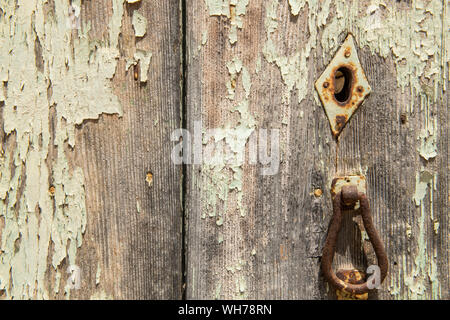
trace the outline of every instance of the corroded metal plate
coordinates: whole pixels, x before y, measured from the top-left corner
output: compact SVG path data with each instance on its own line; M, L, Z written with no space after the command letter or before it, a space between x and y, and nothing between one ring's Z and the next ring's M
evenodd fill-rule
M323 73L315 83L315 87L328 117L333 135L337 138L340 133L353 114L371 92L371 88L360 63L352 35L349 33L345 41Z
M331 194L333 198L341 191L343 186L348 185L352 185L356 186L357 190L362 193L366 193L366 180L364 176L360 175L347 175L349 176L345 176L334 178L332 182L331 189ZM355 204L354 209L358 209L359 207L359 202Z

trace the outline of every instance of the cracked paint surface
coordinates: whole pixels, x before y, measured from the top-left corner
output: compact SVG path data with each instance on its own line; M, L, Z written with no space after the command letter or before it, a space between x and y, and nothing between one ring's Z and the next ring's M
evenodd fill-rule
M425 238L426 230L425 215L430 217L435 235L439 234L439 221L434 217L432 192L437 178L432 170L427 168L427 162L439 154L437 137L438 129L436 112L433 112L433 106L447 89L449 74L449 14L447 1L412 1L403 7L380 0L371 0L362 7L359 1L346 1L288 0L292 16L307 16L309 36L305 44L289 54L282 53L277 44L280 38L277 30L280 23L279 1L274 0L266 2L265 15L265 26L267 39L263 49L264 58L279 68L285 88L283 103L289 105L291 92L296 89L299 104L313 91L312 84L307 80L309 71L308 60L317 58L320 53L324 61L330 61L341 44L341 34L352 33L355 37L359 47L385 58L393 58L395 70L396 84L403 94L408 95L410 102L406 107L408 112L422 114L424 119L423 126L416 134L418 156L426 161L424 171L417 172L418 182L413 199L419 207L419 234L414 234L411 227L407 231L407 237L418 241L418 251L413 253L415 257L415 267L410 273L403 269L404 281L408 286L410 297L418 298L425 297L425 290L431 290L432 298L439 298L441 291L435 251ZM423 205L424 190L429 190L431 207ZM399 295L399 288L391 282L391 294ZM313 96L318 105L317 97Z
M441 295L441 290L436 263L437 255L430 251L430 247L427 243L426 234L426 218L429 214L430 219L434 221L433 210L433 192L436 188L437 175L425 170L417 173L415 192L413 196L413 200L416 206L420 208L419 226L417 239L418 247L417 253L414 260L414 267L411 273L406 276L405 282L409 289L409 299L416 299L425 298L425 292L429 284L431 284L432 298L437 300ZM425 208L424 199L428 193L431 207L429 212Z
M223 213L227 213L228 205L235 202L228 198L231 193L235 194L237 201L237 209L243 217L246 213L243 203L243 166L245 159L245 150L247 142L255 129L256 122L249 110L249 97L251 85L250 75L246 68L238 58L235 58L227 64L230 76L230 80L227 83L229 99L234 100L235 96L235 89L239 78L245 93L243 99L229 111L235 113L239 116L237 121L227 123L224 128L217 128L211 133L204 135L203 140L206 152L209 156L205 157L208 163L203 165L202 170L205 179L204 190L206 197L206 209L202 212L209 212L209 217L218 217L216 222L219 226L223 224ZM203 218L206 217L204 213Z
M238 28L242 29L243 25L243 21L242 19L246 12L249 0L205 0L208 10L210 16L225 16L230 19L230 23L231 27L229 33L229 40L231 44L237 43L237 32Z
M3 110L3 128L9 144L0 157L0 214L4 222L1 240L0 269L0 289L4 290L8 298L48 298L53 294L47 290L51 284L46 276L49 259L55 275L53 291L57 293L64 284L60 276L67 271L60 268L63 261L67 259L67 265L77 264L77 250L82 244L87 219L86 215L84 177L82 169L70 164L67 153L75 144L75 126L88 119L97 119L102 113L122 115L122 108L116 96L112 93L111 84L119 57L118 42L125 0L113 0L113 14L110 20L108 42L90 42L88 34L89 28L85 26L76 33L67 27L69 1L3 0L1 4L0 31L0 103L4 103ZM69 287L65 287L66 298L70 293ZM55 157L50 157L49 151L54 149ZM80 1L72 1L79 6Z

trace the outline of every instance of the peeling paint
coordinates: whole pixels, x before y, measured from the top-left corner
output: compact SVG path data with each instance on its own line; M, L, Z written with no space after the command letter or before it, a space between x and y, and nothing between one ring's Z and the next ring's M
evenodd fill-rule
M100 291L95 293L90 297L90 300L113 300L113 296L112 296L108 294L103 290Z
M202 40L201 44L204 46L207 42L208 38L208 32L206 29L204 32L203 30L202 36Z
M215 299L218 300L222 297L221 296L222 284L220 283L218 284L217 284L215 292Z
M296 15L307 2L309 10L308 24L310 35L307 42L304 47L297 50L294 54L287 56L280 53L278 48L274 43L271 36L275 34L278 26L277 19L278 0L274 0L266 2L266 18L265 23L267 39L263 49L264 56L269 63L274 63L280 70L283 81L286 87L283 97L283 102L289 104L291 91L295 88L297 89L298 100L299 104L311 90L311 86L307 80L309 71L307 61L311 54L312 50L316 48L318 36L318 29L326 24L331 2L330 0L320 1L290 1L291 9Z
M420 132L418 139L420 142L420 144L417 150L419 152L420 156L426 160L428 160L437 156L437 144L436 137L434 131L429 132L431 131L424 129Z
M432 108L447 89L448 84L450 55L448 46L450 38L448 1L427 1L415 0L407 2L391 2L376 0L365 2L340 0L336 1L289 0L290 13L308 20L308 37L301 47L282 48L282 34L278 34L279 16L285 13L278 9L282 2L272 0L265 3L265 26L267 39L263 49L264 59L278 67L284 85L283 104L289 104L292 91L297 89L298 104L314 91L308 81L309 63L312 59L321 59L325 62L330 61L341 44L344 37L350 32L354 35L358 49L366 51L384 58L393 60L395 71L395 84L410 102L405 107L409 113L416 112L423 116L425 122L417 136L417 152L424 160L428 161L438 156L438 132L436 111ZM417 174L416 188L413 198L420 216L419 228L406 227L406 236L413 242L417 236L418 249L415 259L415 267L409 275L406 269L401 271L410 290L410 297L425 297L425 290L432 290L428 293L435 298L440 296L440 286L436 258L425 238L429 225L427 215L431 220L431 226L435 234L439 234L439 221L433 216L433 201L432 194L437 178L431 171L425 169ZM424 207L423 199L430 192L430 209ZM401 291L398 285L391 284L391 294L397 294ZM316 104L320 105L317 94L312 93ZM289 123L289 119L283 118L282 122ZM408 265L405 259L403 266Z
M265 25L267 36L267 40L263 50L264 56L268 62L277 65L280 70L283 81L286 86L284 96L284 102L289 103L290 93L296 87L297 91L299 104L311 90L307 80L308 68L306 62L316 48L320 44L322 48L322 54L325 61L330 60L341 43L340 34L354 33L360 48L367 47L373 53L384 57L393 56L397 75L397 85L404 90L408 87L412 95L410 110L413 110L414 97L424 90L424 83L428 83L429 94L435 101L439 95L439 86L446 90L448 79L448 67L450 60L448 52L449 35L448 28L448 19L442 19L443 14L448 15L447 1L413 1L411 7L407 10L397 9L398 4L391 4L387 6L383 1L373 0L365 10L358 1L349 2L344 0L335 1L301 0L289 0L291 12L296 17L303 9L308 18L308 29L310 33L307 43L292 54L286 55L281 53L271 38L278 28L277 9L280 2L276 0L266 2L266 16ZM330 15L332 4L336 13ZM319 29L324 30L319 38Z
M236 80L237 76L241 73L242 67L242 62L239 58L234 58L233 60L227 63L227 68L230 75L230 81L226 83L226 84L228 91L228 98L232 100L233 100L235 96Z
M81 246L87 220L85 202L84 175L82 170L70 164L64 148L75 145L75 126L88 119L97 119L101 113L122 115L122 108L111 88L111 80L114 75L119 55L117 44L122 21L124 0L114 0L107 44L91 43L88 36L89 28L85 27L79 30L77 35L66 27L69 1L54 1L54 11L47 17L44 8L47 1L29 0L3 1L0 22L0 78L7 84L0 99L4 102L3 112L4 130L10 140L15 140L16 148L6 148L0 167L0 213L5 222L1 240L0 271L0 289L5 290L7 298L49 298L52 293L47 291L49 287L46 278L48 259L56 273L54 292L58 294L61 275L59 268L65 258L68 264L76 264L77 249ZM50 119L52 106L54 110L55 131L52 139ZM56 148L56 159L48 158L51 142ZM36 57L34 48L37 40L42 48L40 57ZM36 60L43 61L42 66L36 66ZM48 192L52 186L55 194ZM47 91L51 86L51 94Z
M136 200L136 209L138 213L141 213L141 208L140 201L138 200Z
M291 8L291 12L295 17L299 13L301 9L303 9L306 4L307 1L303 0L289 0L289 4Z
M422 172L416 174L416 181L415 192L413 196L413 200L414 200L416 206L420 206L427 192L428 186L432 183L434 175L431 172L427 171L422 171Z
M152 56L152 53L148 51L137 49L134 55L134 58L136 62L140 62L141 74L140 81L145 83L148 79L148 71Z
M132 22L135 32L135 36L138 37L144 37L144 36L146 33L147 21L145 17L138 12L134 10L132 18Z
M229 18L231 27L229 33L229 40L231 44L237 43L237 28L242 29L243 25L243 21L242 19L246 12L246 10L249 0L205 0L206 5L210 16L225 16Z
M361 10L359 2L349 2L341 0L335 2L336 12L335 18L325 25L321 42L324 57L330 55L339 45L338 36L343 32L351 32L356 36L360 47L367 47L373 53L385 58L393 56L396 70L397 84L402 90L409 88L411 99L410 111L414 110L414 102L419 93L424 91L424 83L428 83L431 90L429 94L435 102L438 97L440 85L445 90L447 85L449 60L448 47L449 32L443 24L443 13L447 11L447 1L412 1L408 10L396 8L402 4L391 4L387 6L383 1L373 0L362 16L358 14Z
M429 97L424 94L420 94L420 110L425 114L424 128L420 130L417 140L419 141L419 145L417 149L421 157L428 161L428 160L436 157L438 153L437 152L437 116L431 116L430 108L432 104L430 97Z
M419 221L417 243L418 248L415 257L413 269L410 274L405 276L405 283L409 289L409 298L414 299L426 299L425 293L430 286L433 299L439 299L441 292L438 273L435 260L437 255L431 253L426 238L426 217L427 211L424 205L424 199L428 192L431 205L430 212L430 216L433 220L433 210L432 206L433 198L433 190L436 190L436 185L437 175L423 169L422 171L417 173L416 178L415 194L413 196L414 204L419 207Z
M96 275L96 279L95 281L96 285L99 285L101 276L101 270L102 272L101 268L100 263L98 263L97 268Z
M235 99L235 91L238 84L238 80L241 79L242 87L245 94L241 101L233 108L230 111L239 115L237 122L230 122L223 128L215 129L213 133L204 135L203 139L203 143L208 151L208 163L204 164L202 171L205 182L203 191L206 196L206 208L201 212L209 212L209 217L216 217L216 223L219 227L224 223L223 216L230 209L229 204L231 204L239 210L241 217L246 215L243 203L243 166L245 158L245 150L246 144L256 125L256 122L249 110L249 98L251 86L251 77L247 69L239 58L235 58L226 64L230 75L230 80L226 83L228 91L228 97L231 101ZM233 194L233 199L228 198ZM201 218L205 218L204 214Z

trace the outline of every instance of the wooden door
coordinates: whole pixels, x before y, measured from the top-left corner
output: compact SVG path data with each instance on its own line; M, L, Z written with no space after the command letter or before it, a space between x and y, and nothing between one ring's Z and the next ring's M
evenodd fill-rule
M272 175L261 175L262 164L251 165L245 160L240 167L192 166L187 168L186 196L187 247L187 298L314 299L333 298L334 293L324 281L320 271L321 254L332 212L330 188L333 177L350 174L363 174L367 179L367 191L375 225L384 242L389 260L389 273L381 288L370 297L379 299L449 298L449 154L448 63L449 17L447 1L290 1L187 1L186 11L187 23L187 127L193 132L194 122L201 120L204 128L246 128L255 135L263 129L279 129L280 159L279 173ZM354 35L358 56L373 91L349 121L337 141L333 138L328 120L313 84L325 69L350 32ZM363 242L357 224L347 217L339 240L335 260L335 269L355 267L363 271L368 267L362 248ZM247 155L250 138L247 132L239 137L247 140ZM205 149L212 141L205 141Z
M379 289L369 295L371 299L449 299L449 99L449 1L241 0L45 0L5 0L0 2L0 108L1 112L0 203L0 293L3 298L14 299L335 299L334 290L326 283L320 269L322 251L332 213L330 189L334 177L353 174L365 175L374 224L384 243L389 262L389 273ZM335 140L314 84L350 33L354 38L357 54L372 90ZM372 259L364 249L368 241L350 214L345 219L337 247L334 268L365 270ZM182 146L184 163L176 164ZM215 164L217 153L228 161Z

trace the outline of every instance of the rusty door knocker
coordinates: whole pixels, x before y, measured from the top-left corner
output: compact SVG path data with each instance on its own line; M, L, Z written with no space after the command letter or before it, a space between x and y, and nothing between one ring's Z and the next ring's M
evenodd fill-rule
M373 224L368 200L366 194L358 191L356 185L346 185L333 197L333 214L322 256L322 271L327 281L335 288L351 294L360 294L367 293L370 289L367 281L361 284L354 284L348 283L338 278L332 269L332 262L334 257L338 235L342 226L343 216L342 210L355 205L359 200L360 209L360 213L362 217L365 229L373 246L377 259L380 270L380 284L386 276L388 268L388 262L386 253L385 253L383 244Z
M364 226L374 249L378 263L377 285L381 283L386 276L388 268L388 260L382 243L373 224L368 200L365 191L365 178L361 176L351 176L333 180L332 190L333 200L333 214L322 257L322 271L327 281L341 293L346 298L349 294L351 298L366 299L368 291L374 288L371 281L364 282L364 276L358 270L339 270L336 275L332 269L332 264L339 232L342 226L344 209L355 209L356 204L360 206L359 213L362 217ZM344 127L358 108L365 100L372 91L359 60L352 34L348 34L346 39L320 77L314 84L329 120L332 133L337 140ZM359 298L355 295L365 295ZM364 188L361 187L364 180Z

